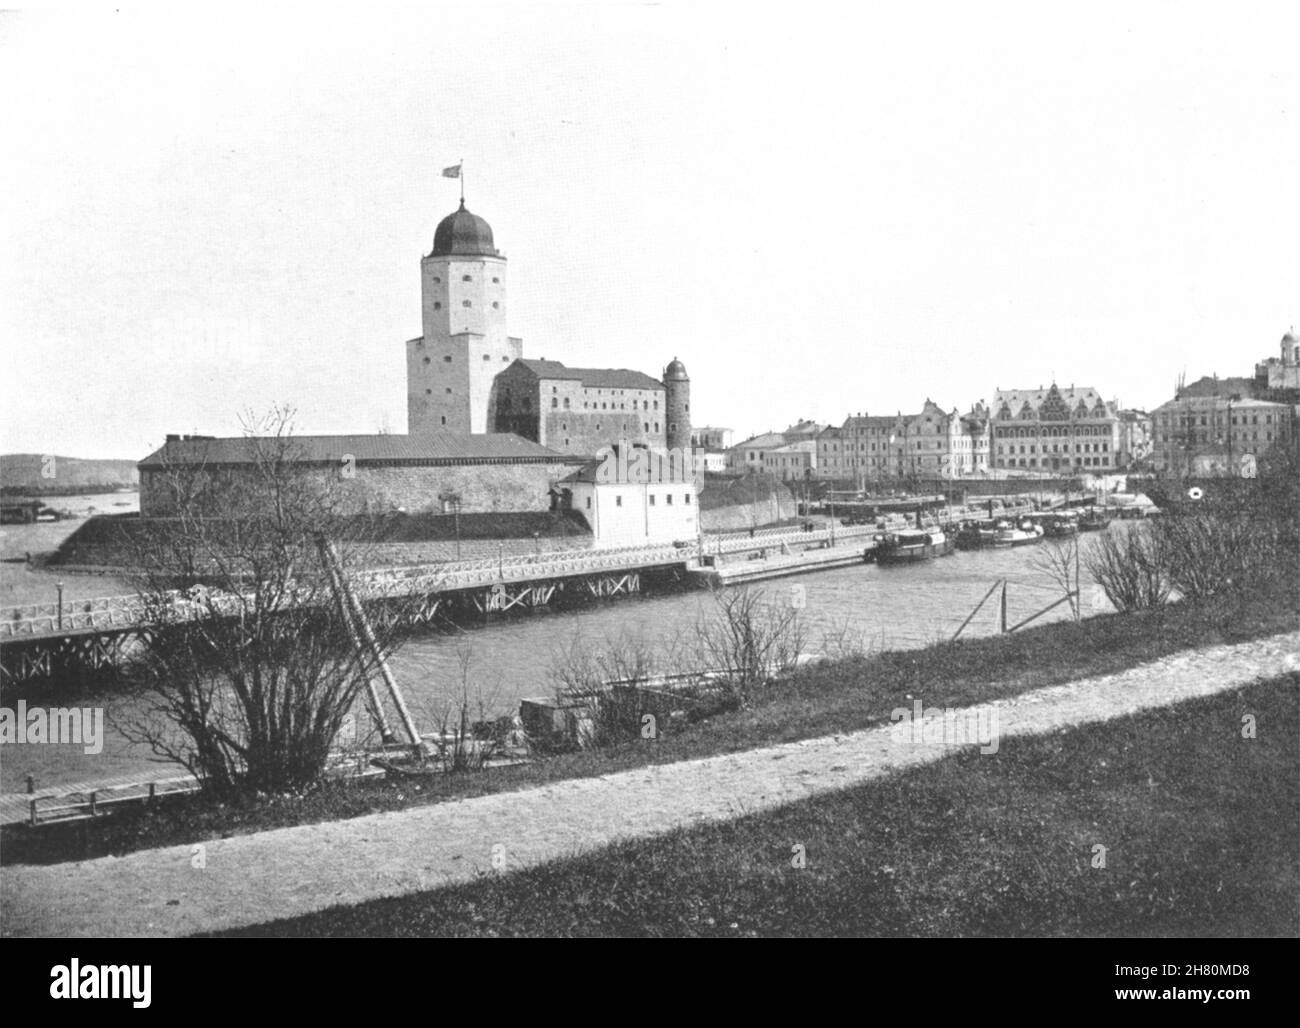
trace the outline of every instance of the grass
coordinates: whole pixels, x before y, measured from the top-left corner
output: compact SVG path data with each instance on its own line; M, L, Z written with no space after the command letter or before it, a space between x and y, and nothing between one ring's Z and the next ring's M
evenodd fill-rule
M417 790L408 782L386 781L327 786L303 797L262 798L220 807L202 796L180 797L147 808L129 808L96 822L0 827L0 864L61 862L351 817L484 794L518 790L562 779L597 776L639 766L685 760L863 729L888 720L890 710L919 698L927 707L974 704L1080 678L1115 672L1180 650L1243 641L1300 628L1297 596L1292 591L1184 605L1043 625L1005 636L940 644L929 649L850 657L802 671L795 679L760 693L752 707L659 732L657 739L553 757L522 766L432 777Z
M996 757L971 751L873 783L728 823L692 829L458 887L344 907L226 933L241 936L1069 936L1159 937L1295 936L1300 930L1300 751L1295 744L1300 716L1300 674L1215 696L1058 734L1005 741ZM1242 739L1242 713L1256 716L1257 739ZM806 866L794 867L794 846L803 846ZM1106 867L1094 867L1098 845L1106 847Z

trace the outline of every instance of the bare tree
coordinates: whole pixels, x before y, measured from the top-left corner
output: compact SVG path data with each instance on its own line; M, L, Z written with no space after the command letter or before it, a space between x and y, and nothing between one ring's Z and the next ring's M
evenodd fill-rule
M1054 584L1060 587L1064 595L1068 599L1073 619L1078 620L1080 616L1079 541L1077 535L1049 537L1037 548L1030 566L1049 577Z
M151 639L138 668L147 713L122 729L129 737L149 744L157 755L184 765L213 791L296 792L323 777L340 728L354 706L364 702L372 719L387 727L382 693L374 688L383 658L405 638L412 621L400 609L408 600L361 573L369 532L367 521L347 515L337 470L308 461L292 437L292 411L277 409L261 419L246 419L243 459L238 465L214 461L206 440L190 440L183 455L162 470L170 517L141 520L130 536L136 584ZM337 587L348 582L364 608L387 608L373 622L374 647L362 645ZM322 561L322 539L337 542L339 580L333 582Z

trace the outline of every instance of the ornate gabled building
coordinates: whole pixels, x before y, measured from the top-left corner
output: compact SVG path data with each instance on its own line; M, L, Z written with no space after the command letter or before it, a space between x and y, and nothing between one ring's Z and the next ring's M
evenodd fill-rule
M995 390L991 426L991 464L993 469L1057 473L1102 473L1116 471L1120 466L1120 419L1114 403L1105 401L1096 389L1085 387L1062 389L1054 383L1048 388Z

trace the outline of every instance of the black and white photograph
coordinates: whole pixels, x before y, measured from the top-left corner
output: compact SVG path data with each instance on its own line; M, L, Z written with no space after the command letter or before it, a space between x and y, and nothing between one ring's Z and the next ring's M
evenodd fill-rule
M33 990L147 1008L166 975L145 957L101 962L71 940L145 940L162 961L168 938L1092 939L1098 960L1077 982L1110 1002L1248 1003L1279 987L1245 949L1300 933L1300 8L1286 3L663 3L24 5L0 13L4 157L0 164L0 494L0 936L56 942Z

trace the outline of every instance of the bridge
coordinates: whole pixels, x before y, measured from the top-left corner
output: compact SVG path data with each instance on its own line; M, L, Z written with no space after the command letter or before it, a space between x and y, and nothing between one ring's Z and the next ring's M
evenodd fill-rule
M811 529L785 528L708 535L693 543L610 549L582 549L464 561L368 569L358 575L357 592L363 601L384 597L417 596L421 599L409 616L417 623L428 623L441 613L476 612L485 615L546 606L563 597L597 598L640 593L644 574L662 572L670 577L702 563L702 558L785 547L806 547L862 542L874 532L874 527L838 527L829 523ZM64 668L96 669L114 666L137 647L148 644L151 629L158 621L156 608L135 594L59 604L41 604L0 608L0 684L50 677ZM167 621L174 623L208 615L210 605L177 593L171 595Z

